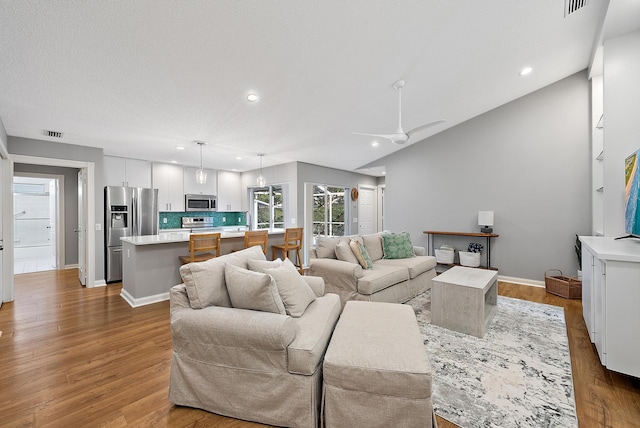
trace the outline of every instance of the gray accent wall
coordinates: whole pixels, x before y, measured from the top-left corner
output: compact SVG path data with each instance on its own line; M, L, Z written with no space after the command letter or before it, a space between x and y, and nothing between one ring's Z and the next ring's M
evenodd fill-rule
M583 71L451 128L376 162L386 166L385 214L386 228L395 231L409 231L416 245L427 245L425 230L480 232L477 222L478 210L495 211L494 232L500 235L492 244L491 264L499 268L499 274L503 276L543 282L546 269L561 269L565 275L575 275L578 265L574 249L575 234L589 235L591 228L590 94L587 74ZM449 243L464 251L471 240L485 244L484 239L462 238L439 239L435 244Z
M95 203L94 205L96 222L102 224L104 215L104 196L103 150L98 148L25 138L8 136L8 150L10 154L88 162L94 162L95 185L94 189L95 197ZM105 277L104 270L104 231L95 231L95 281L103 281ZM32 172L40 172L35 170Z
M77 235L74 231L78 226L78 182L77 175L79 170L76 168L71 168L28 164L14 163L14 172L33 173L56 175L60 175L64 176L64 225L65 235L64 239L65 247L65 265L73 265L78 263L78 246Z

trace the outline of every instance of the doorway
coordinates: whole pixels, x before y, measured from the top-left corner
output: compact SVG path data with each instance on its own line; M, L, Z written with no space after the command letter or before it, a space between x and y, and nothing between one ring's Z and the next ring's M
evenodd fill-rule
M15 174L13 180L13 224L14 274L36 272L59 269L64 264L62 247L64 234L61 225L63 224L61 211L62 203L63 176L40 174Z

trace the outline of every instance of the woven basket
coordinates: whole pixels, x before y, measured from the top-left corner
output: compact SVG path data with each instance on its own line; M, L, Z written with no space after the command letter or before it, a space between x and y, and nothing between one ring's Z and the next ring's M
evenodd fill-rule
M563 276L561 271L556 269L550 269L545 272L545 286L548 293L554 294L564 298L575 299L581 299L582 293L582 281L576 277L569 277ZM560 276L549 275L549 272L559 272Z

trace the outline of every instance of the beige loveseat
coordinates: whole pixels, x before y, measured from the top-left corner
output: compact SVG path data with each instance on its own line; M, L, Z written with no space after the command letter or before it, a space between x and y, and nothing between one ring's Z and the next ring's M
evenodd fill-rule
M300 281L309 286L312 302L297 316L231 307L236 300L229 283L229 272L235 269L248 277L254 273L243 271L257 262L268 264L259 246L247 249L200 263L191 263L180 268L184 283L173 287L170 292L171 314L171 329L174 349L171 370L169 397L174 404L203 409L226 416L280 426L313 428L318 427L322 380L322 360L341 310L339 298L334 294L325 294L323 278L302 277L292 268ZM288 312L291 308L282 297Z
M309 274L324 278L327 292L338 294L343 307L350 300L374 301L396 303L403 303L430 288L432 280L436 275L436 257L427 256L424 247L413 246L415 256L401 259L384 259L382 236L389 231L367 235L354 235L346 237L321 237L317 239L315 247L309 251ZM349 260L348 254L340 253L340 246L353 240L361 242L372 261L372 269L363 269L356 258Z

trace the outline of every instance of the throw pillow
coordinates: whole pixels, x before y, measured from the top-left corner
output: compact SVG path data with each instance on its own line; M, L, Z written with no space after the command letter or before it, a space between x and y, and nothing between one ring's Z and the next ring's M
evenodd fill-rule
M190 304L193 309L201 309L210 306L216 306L231 307L231 304L225 282L225 264L230 263L242 267L246 266L243 261L233 255L218 258L214 258L204 262L185 264L178 269L185 285Z
M383 250L385 259L399 259L415 257L415 255L409 233L405 232L396 234L392 233L382 235Z
M315 244L316 254L318 258L329 258L334 259L336 258L335 249L336 245L340 239L339 237L318 237Z
M282 315L286 315L285 308L273 278L269 275L244 269L227 263L225 266L225 280L232 306L236 308L276 313Z
M363 240L363 244L369 255L372 261L374 261L382 259L384 255L383 252L381 234L379 233L375 233L377 234L365 235L362 236Z
M282 265L282 259L278 258L272 261L262 260L248 260L247 265L248 265L248 269L255 272L266 273L265 270L271 268L278 267Z
M336 246L336 251L335 249L336 255L338 260L340 260L356 264L360 263L359 262L348 243L341 240Z
M373 266L372 261L362 243L358 241L352 240L349 244L351 248L353 253L361 266L365 269L372 269Z
M281 267L266 269L265 272L274 278L281 298L282 298L286 312L293 317L298 317L302 316L307 307L316 299L315 294L299 273L297 269L289 259L285 259Z

